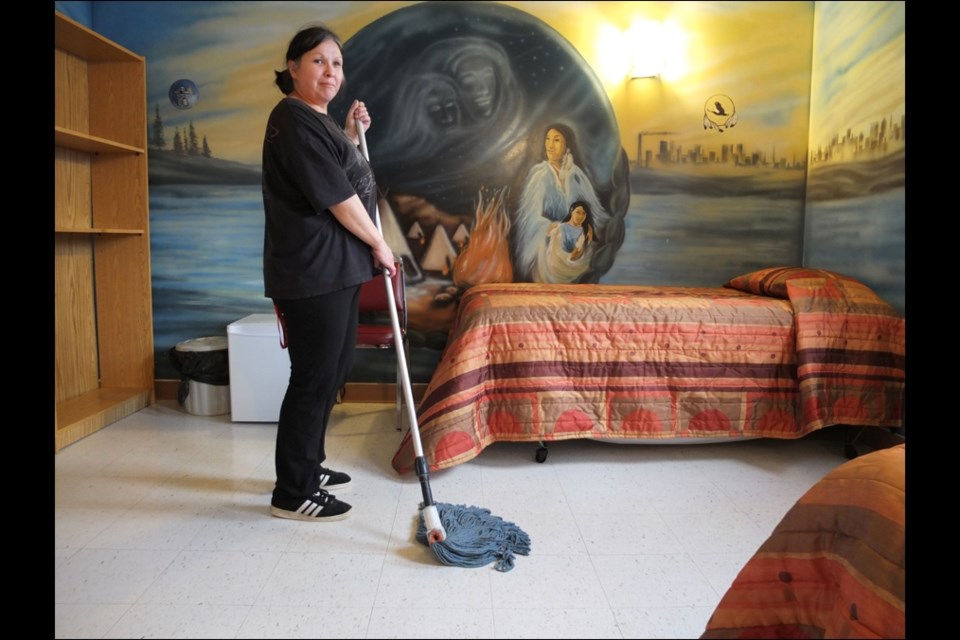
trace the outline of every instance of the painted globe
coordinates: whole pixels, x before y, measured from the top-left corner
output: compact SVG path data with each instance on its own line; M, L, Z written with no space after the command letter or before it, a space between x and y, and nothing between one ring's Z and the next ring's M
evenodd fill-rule
M179 79L170 86L169 93L169 98L174 107L181 110L188 110L194 107L198 103L199 95L199 90L195 83L187 79Z

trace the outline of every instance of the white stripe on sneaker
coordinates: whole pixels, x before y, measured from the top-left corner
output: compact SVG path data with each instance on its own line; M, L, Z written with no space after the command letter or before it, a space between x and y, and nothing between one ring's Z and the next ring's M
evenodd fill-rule
M303 513L304 515L313 516L321 508L320 505L310 500L305 500L304 502L298 510L298 512Z
M331 470L321 466L319 469L319 488L324 490L329 489L341 489L351 484L351 479L349 475L342 472Z

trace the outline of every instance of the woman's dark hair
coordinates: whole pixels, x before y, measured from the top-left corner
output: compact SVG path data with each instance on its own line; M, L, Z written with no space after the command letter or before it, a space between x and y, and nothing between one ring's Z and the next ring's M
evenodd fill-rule
M581 228L585 235L592 226L592 213L590 205L586 201L578 200L572 203L568 209L568 213L562 222L567 222L571 220L573 211L578 207L582 207L585 214L584 220L581 224Z
M543 134L544 138L551 129L554 129L561 133L564 137L567 149L571 152L574 162L579 165L581 158L580 151L577 142L576 135L572 127L562 123L554 122L543 129Z
M310 51L326 40L330 39L336 43L342 55L343 46L339 36L327 27L320 25L305 28L298 32L290 41L286 55L285 61L297 61L306 53ZM288 68L275 72L277 85L286 96L294 91L292 78Z

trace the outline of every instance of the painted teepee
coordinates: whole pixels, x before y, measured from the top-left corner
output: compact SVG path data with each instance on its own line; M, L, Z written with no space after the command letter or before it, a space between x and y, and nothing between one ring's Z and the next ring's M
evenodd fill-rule
M451 239L456 246L462 249L468 240L470 235L465 225L461 223L457 228Z
M449 277L454 263L457 257L457 251L443 226L437 225L431 237L426 251L421 261L421 266L424 271L437 272L445 277Z
M378 204L383 236L394 253L403 259L405 279L407 283L415 283L424 280L424 275L408 245L405 237L392 208L386 199L380 199Z

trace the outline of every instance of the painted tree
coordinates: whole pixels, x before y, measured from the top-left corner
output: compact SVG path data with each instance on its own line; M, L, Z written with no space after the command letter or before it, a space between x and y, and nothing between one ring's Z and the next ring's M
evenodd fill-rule
M202 156L206 158L212 158L212 153L208 143L206 135L204 135L202 143Z
M198 137L192 121L190 121L189 126L187 153L188 156L196 156L200 154L200 149Z
M166 145L163 124L159 109L159 104L157 104L155 110L155 116L152 127L152 132L150 142L151 146L158 149L164 149Z
M174 152L178 155L184 155L185 152L183 140L179 128L176 128L174 137L173 148Z

